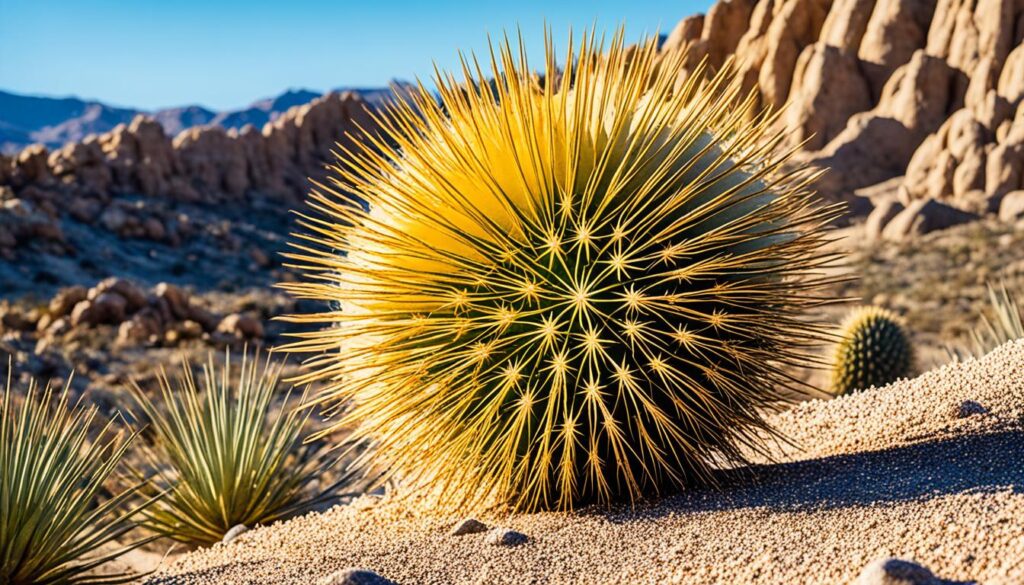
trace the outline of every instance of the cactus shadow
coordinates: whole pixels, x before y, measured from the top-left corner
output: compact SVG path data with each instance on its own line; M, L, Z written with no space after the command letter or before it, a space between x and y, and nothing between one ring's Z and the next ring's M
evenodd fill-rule
M780 511L803 511L877 505L927 499L965 493L1024 492L1024 431L1012 430L935 441L891 449L833 456L803 461L751 466L721 472L720 488L693 490L629 512L611 512L606 518L612 522L635 520L637 516L657 517L671 513L721 511L751 508L765 508Z

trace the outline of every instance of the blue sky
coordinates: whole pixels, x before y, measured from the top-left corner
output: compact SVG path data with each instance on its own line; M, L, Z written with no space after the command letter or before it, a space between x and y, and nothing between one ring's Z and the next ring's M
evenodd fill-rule
M277 0L0 0L0 89L23 93L93 98L116 105L149 109L195 103L215 109L236 108L291 87L323 90L339 86L362 87L383 86L391 78L429 77L434 59L443 67L455 66L458 49L482 51L487 35L520 26L531 48L541 49L544 21L549 23L561 48L569 26L580 29L596 22L601 31L625 23L629 41L657 30L668 32L683 16L707 10L711 0L509 0L445 1L369 0L347 1ZM531 55L536 65L541 64L536 49Z

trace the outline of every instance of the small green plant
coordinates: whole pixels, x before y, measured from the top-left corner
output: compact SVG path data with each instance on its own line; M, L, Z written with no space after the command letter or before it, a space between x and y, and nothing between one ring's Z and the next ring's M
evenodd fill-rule
M979 324L970 332L969 342L953 347L947 347L947 352L951 359L958 361L971 357L979 358L1009 341L1024 338L1024 321L1021 314L1021 305L1009 290L1005 282L1000 282L998 287L989 282L987 288L990 305L989 314L982 314Z
M90 574L94 569L144 544L147 538L118 544L136 525L132 519L140 509L126 509L125 504L133 498L139 486L130 487L105 499L101 498L135 436L116 429L114 419L100 424L97 408L85 406L80 399L72 403L68 385L59 393L47 387L41 392L35 382L30 383L25 393L14 394L9 372L0 413L0 583L14 585L29 584L126 583L138 577L132 573Z
M867 306L855 309L841 325L839 334L841 339L836 345L833 358L831 391L838 395L875 386L883 386L900 378L912 376L914 368L914 352L902 320L892 312L876 306Z
M173 383L162 369L158 377L160 405L150 399L136 383L132 388L134 399L151 423L155 444L146 452L156 475L151 490L167 490L167 496L145 512L145 525L160 534L191 545L206 545L219 541L233 526L265 524L300 513L336 497L336 489L345 479L320 490L312 489L331 461L325 449L302 443L301 433L309 418L309 409L293 408L290 389L277 401L281 366L267 358L261 367L259 356L244 354L238 377L231 377L230 357L220 371L210 358L202 370L202 390L187 362L180 376Z

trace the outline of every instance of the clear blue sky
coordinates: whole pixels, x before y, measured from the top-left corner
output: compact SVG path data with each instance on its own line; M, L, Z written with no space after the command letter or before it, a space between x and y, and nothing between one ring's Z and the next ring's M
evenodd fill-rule
M385 85L392 78L429 77L434 59L444 67L454 66L458 49L481 51L488 32L495 34L520 26L532 48L541 48L544 20L551 25L561 48L570 25L577 29L596 23L607 31L624 22L630 41L657 30L667 32L685 15L706 11L712 0L501 0L451 1L369 0L341 1L283 0L0 0L0 89L22 93L94 98L111 104L149 109L195 103L215 109L237 108L292 87L322 90L342 86L365 87ZM531 55L536 66L542 65L536 50Z

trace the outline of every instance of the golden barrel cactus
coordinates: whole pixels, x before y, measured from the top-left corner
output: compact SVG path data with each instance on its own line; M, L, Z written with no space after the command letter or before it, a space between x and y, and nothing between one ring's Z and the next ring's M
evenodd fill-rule
M836 209L813 205L807 171L780 172L779 135L769 132L770 115L755 112L727 69L711 77L701 70L680 81L682 54L658 52L655 39L627 48L620 30L606 47L587 35L558 68L549 39L543 76L532 74L522 46L505 41L492 48L488 75L475 58L463 59L464 78L438 73L439 100L426 88L376 118L381 130L340 153L328 184L318 184L292 261L307 277L282 286L299 297L330 301L331 311L290 317L294 321L328 326L301 334L288 350L313 353L305 379L326 382L317 399L338 424L373 442L372 457L411 488L429 483L440 504L495 504L527 510L626 500L711 480L721 464L741 462L765 437L764 410L801 391L786 373L789 366L806 363L808 346L822 339L825 326L802 320L803 309L823 302L816 292L827 280L816 269L830 258L821 249Z

